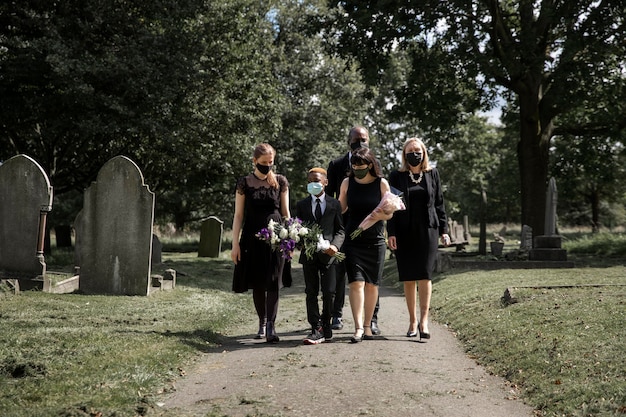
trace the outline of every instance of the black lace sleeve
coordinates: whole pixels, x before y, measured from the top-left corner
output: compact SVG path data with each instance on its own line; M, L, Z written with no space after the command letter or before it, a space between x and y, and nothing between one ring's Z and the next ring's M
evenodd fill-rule
M289 189L289 185L288 181L286 177L282 175L277 175L278 185L279 183L279 189L281 193Z
M238 179L236 185L236 193L243 195L245 194L245 191L247 187L246 177L242 177Z

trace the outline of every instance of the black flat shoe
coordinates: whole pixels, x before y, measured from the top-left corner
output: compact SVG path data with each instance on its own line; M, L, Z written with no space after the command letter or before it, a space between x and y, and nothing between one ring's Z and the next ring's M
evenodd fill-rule
M258 332L254 337L254 339L261 339L265 338L266 334L266 327L263 323L263 325L260 325L259 328Z
M364 339L362 340L374 340L374 335L372 327L374 326L366 326L364 324L364 328L370 328L373 334L371 335L369 335L363 334L362 338ZM372 324L373 325L373 321Z
M278 343L280 339L279 338L276 334L274 324L275 323L267 321L266 326L266 342L269 343Z
M420 338L421 339L430 339L430 333L426 333L422 331L421 323L418 323L418 327Z

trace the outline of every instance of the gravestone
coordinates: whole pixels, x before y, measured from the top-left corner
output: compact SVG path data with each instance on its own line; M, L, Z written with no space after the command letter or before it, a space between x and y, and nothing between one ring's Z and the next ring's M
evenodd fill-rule
M84 193L84 205L75 222L77 259L80 273L80 290L90 294L148 295L151 282L151 264L154 211L154 194L149 189L138 166L127 157L118 156L108 161L100 170L96 180Z
M521 235L520 250L528 251L532 249L533 245L532 227L531 227L527 225L523 225Z
M223 230L223 222L216 217L212 216L202 221L198 255L200 257L207 257L216 258L220 256Z
M152 234L152 250L151 261L153 266L156 265L160 265L162 262L162 244L156 234Z
M52 210L53 189L46 174L40 165L33 159L25 155L17 155L4 162L0 167L0 276L10 278L41 279L45 276L46 268L45 260L43 255L47 213Z
M529 253L529 259L533 261L566 261L567 257L566 250L561 248L562 237L556 234L556 220L557 198L558 194L554 177L549 180L549 184L546 196L546 208L544 228L544 235L535 236L533 242L533 247Z

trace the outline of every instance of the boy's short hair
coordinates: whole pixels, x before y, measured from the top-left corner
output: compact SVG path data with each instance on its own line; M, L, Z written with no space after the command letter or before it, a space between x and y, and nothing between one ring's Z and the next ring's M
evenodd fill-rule
M312 173L315 172L320 173L326 176L327 176L327 172L326 169L319 167L314 167L309 170L308 173Z

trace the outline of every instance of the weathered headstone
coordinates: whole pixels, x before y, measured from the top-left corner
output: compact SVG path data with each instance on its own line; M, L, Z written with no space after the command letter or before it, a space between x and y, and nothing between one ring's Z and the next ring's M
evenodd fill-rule
M149 189L138 166L127 157L117 156L106 163L99 172L96 181L85 191L83 208L77 217L76 224L76 248L80 271L80 289L89 294L148 295L151 282L151 263L154 210L154 194Z
M549 179L549 184L546 195L546 213L544 223L544 235L551 236L555 235L556 229L557 203L557 195L556 182L553 177Z
M213 215L202 222L198 254L199 257L210 257L214 258L219 257L221 250L221 246L223 230L223 222Z
M532 227L531 227L527 225L523 225L522 228L521 237L520 250L523 250L528 251L532 249L533 245Z
M566 250L561 248L562 237L555 234L556 227L557 189L555 179L551 177L546 194L546 209L544 227L545 228L544 235L535 236L533 242L533 247L529 254L529 259L533 261L567 261L567 255Z
M48 178L41 166L33 159L25 155L17 155L4 162L0 167L0 275L12 278L23 278L30 279L45 276L46 268L43 252L47 213L52 210L53 191Z
M162 263L162 244L156 234L152 234L152 254L151 259L152 265L158 265Z

